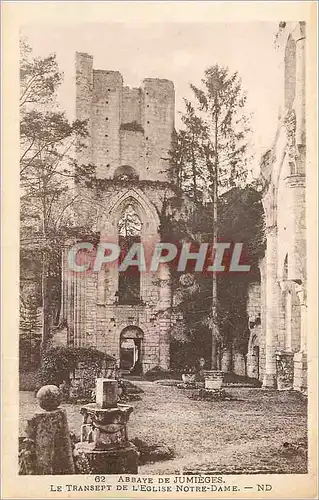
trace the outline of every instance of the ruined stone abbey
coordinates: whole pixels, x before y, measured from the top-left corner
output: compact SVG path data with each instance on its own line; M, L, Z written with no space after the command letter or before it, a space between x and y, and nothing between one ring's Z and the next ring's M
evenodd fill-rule
M282 64L282 106L278 124L274 124L275 142L262 159L261 175L264 185L263 198L267 244L265 257L260 261L260 279L249 285L247 301L250 335L245 363L232 368L239 374L259 379L265 387L292 388L302 390L306 389L306 308L307 298L305 209L306 205L305 166L305 23L283 23L279 39ZM174 124L174 87L172 81L146 78L140 88L125 87L120 72L93 69L93 58L87 54L76 53L76 111L78 120L87 120L89 133L84 148L78 149L78 159L81 163L96 165L98 182L93 188L80 188L75 218L76 226L89 225L100 237L100 241L120 242L124 239L152 244L160 240L160 214L167 199L175 196L167 174L168 156ZM62 315L68 323L68 343L78 346L94 346L120 359L123 368L131 368L138 360L144 372L156 366L166 369L170 366L169 354L170 332L174 318L164 312L170 306L171 296L168 270L158 273L143 273L133 276L120 276L115 268L80 277L66 272L67 265L65 252L62 298ZM125 357L130 349L134 356L129 360Z
M307 385L307 348L306 331L307 285L306 262L306 140L305 115L305 22L283 23L278 41L281 62L282 88L281 110L272 148L264 155L261 166L261 173L264 183L264 193L263 200L266 228L266 255L260 263L260 282L251 285L248 303L251 333L248 347L247 364L248 375L260 378L264 387L275 387L280 385L279 378L283 380L283 388L304 390Z
M139 241L145 245L153 245L160 240L159 229L160 224L159 215L165 201L175 194L167 178L168 157L174 125L175 105L174 87L172 81L148 78L144 80L140 88L124 87L122 76L118 71L93 70L93 58L87 54L76 53L76 111L78 120L87 120L89 133L84 148L79 148L78 159L82 164L95 164L96 176L101 185L91 189L81 188L76 213L76 226L88 225L100 235L100 241L120 242L125 238L129 241ZM169 334L172 318L164 313L170 304L170 289L168 275L163 269L158 273L142 273L130 276L111 268L83 277L73 276L65 274L63 282L63 315L67 321L69 342L77 346L93 346L108 353L121 360L123 368L130 368L139 360L144 371L156 366L169 368ZM133 350L133 358L125 360L125 352Z

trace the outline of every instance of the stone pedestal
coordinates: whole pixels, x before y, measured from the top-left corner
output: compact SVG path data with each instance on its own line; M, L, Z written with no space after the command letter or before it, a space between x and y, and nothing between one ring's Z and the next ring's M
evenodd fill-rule
M215 370L205 370L204 372L205 384L205 389L210 390L216 390L221 389L221 388L223 384L223 372Z
M293 360L294 356L292 352L277 352L276 355L277 379L277 390L293 390L293 381L294 371Z
M138 460L139 454L136 448L133 444L128 442L125 446L118 448L111 448L107 450L92 450L87 443L78 443L75 448L74 453L77 471L80 474L120 474L125 473L134 474L138 474Z
M299 352L294 355L294 359L293 361L294 365L294 369L293 388L300 391L305 392L307 391L307 354L303 352Z
M82 474L104 474L137 473L137 466L139 453L133 444L128 441L127 429L127 425L130 415L133 410L132 406L121 404L117 404L118 392L118 383L116 380L104 379L97 379L96 388L96 403L87 404L80 409L83 416L83 423L81 429L81 442L76 444L74 452L75 463L77 471Z

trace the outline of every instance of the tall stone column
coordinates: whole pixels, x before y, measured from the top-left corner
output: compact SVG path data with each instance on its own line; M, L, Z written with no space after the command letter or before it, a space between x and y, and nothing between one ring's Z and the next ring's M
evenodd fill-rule
M165 265L161 265L160 270L160 299L159 304L160 318L158 323L159 325L159 353L160 367L163 369L168 369L170 365L170 337L169 339L171 322L170 318L171 314L170 310L171 302L170 276L168 267Z
M291 323L292 319L292 296L290 290L286 295L286 331L285 344L285 348L287 351L291 351L292 347L292 327Z
M78 339L78 273L74 272L73 275L73 281L74 285L73 290L74 297L73 302L73 314L74 334L74 344L77 348L79 346Z
M296 95L295 99L296 119L297 124L296 133L296 143L299 145L303 145L305 142L305 23L299 22L299 25L295 35L296 43Z
M276 279L276 267L277 239L277 227L273 225L273 226L267 228L266 270L266 348L265 371L263 381L263 388L274 388L276 385L276 358L277 330L277 324L278 316L277 312L278 302L278 285Z
M293 387L295 390L304 391L307 389L307 335L306 330L307 314L306 299L304 291L304 287L301 285L297 285L296 290L300 303L300 310L301 314L300 319L300 351L294 355L294 374Z

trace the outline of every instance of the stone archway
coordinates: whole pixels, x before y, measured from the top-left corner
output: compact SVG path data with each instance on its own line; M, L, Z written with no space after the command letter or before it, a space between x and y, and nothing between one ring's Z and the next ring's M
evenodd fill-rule
M120 367L122 371L138 375L142 373L143 342L144 334L142 330L138 326L127 326L127 327L123 329L120 335Z

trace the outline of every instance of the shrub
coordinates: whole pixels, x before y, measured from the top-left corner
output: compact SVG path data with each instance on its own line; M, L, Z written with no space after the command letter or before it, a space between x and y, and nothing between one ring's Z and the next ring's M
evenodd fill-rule
M19 390L22 391L37 391L43 385L41 379L41 375L39 371L40 370L32 371L27 371L21 370L19 373Z
M70 383L70 373L75 370L80 362L81 362L90 367L96 374L97 377L101 371L105 361L114 361L114 359L106 354L93 348L73 347L68 347L58 346L50 349L46 352L42 360L41 369L41 377L43 384L54 384L58 386L64 382Z
M143 465L147 463L153 463L159 461L163 461L173 459L175 456L175 450L171 447L162 442L158 443L149 443L137 437L132 439L132 443L136 446L140 454L139 460L139 464Z
M180 379L180 373L177 371L168 370L164 370L158 366L156 366L145 373L145 378L148 380L153 381L163 379Z

